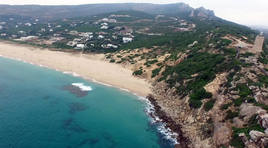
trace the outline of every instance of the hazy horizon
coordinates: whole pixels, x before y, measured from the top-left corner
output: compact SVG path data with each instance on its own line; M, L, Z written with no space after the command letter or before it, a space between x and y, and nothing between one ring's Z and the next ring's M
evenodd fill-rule
M148 0L145 2L141 0L112 0L114 1L106 0L90 0L92 1L84 0L78 0L74 1L70 0L45 0L47 1L39 0L2 0L0 4L19 5L28 5L32 4L37 5L79 5L88 4L119 3L144 3L163 4L178 3L182 2L188 4L193 8L204 7L207 9L213 10L218 17L241 24L251 26L257 26L268 27L268 20L265 18L268 18L268 10L267 8L268 4L268 0L258 0L254 1L250 0L235 0L237 1L229 0L222 1L208 0L198 0L200 1L192 0Z

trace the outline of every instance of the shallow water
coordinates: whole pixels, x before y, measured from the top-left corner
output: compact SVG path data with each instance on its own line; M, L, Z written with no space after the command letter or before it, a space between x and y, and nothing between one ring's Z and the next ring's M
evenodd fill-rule
M62 148L86 148L90 147L105 148L113 147L116 148L148 148L171 147L171 144L160 135L155 126L149 122L149 118L144 111L146 104L136 96L118 89L87 81L70 75L25 63L0 57L0 147L3 148Z

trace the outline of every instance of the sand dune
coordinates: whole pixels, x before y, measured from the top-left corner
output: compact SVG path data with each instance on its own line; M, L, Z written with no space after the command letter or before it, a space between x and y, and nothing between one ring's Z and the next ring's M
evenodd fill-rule
M126 89L137 94L141 96L145 96L151 93L150 84L144 80L132 76L132 70L126 69L119 65L108 62L103 60L104 56L103 54L91 55L85 55L70 53L55 51L22 45L9 43L10 42L0 42L0 55L6 57L20 59L25 61L31 63L38 65L43 65L53 69L57 69L61 71L75 72L85 79L93 79L100 82L112 85L119 88Z

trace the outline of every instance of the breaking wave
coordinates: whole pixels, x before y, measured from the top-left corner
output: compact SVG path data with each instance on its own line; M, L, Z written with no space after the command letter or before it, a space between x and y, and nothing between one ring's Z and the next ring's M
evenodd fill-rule
M84 83L72 83L72 86L78 87L81 91L92 91L93 89L89 86L84 85Z
M146 103L146 107L145 110L146 114L150 117L150 121L152 125L156 126L157 129L161 134L162 135L164 136L162 137L169 141L173 144L176 145L174 144L179 144L178 139L177 141L178 134L174 132L172 132L172 130L165 125L167 124L155 114L155 108L154 106L150 101L143 97L139 97L139 99L144 101Z

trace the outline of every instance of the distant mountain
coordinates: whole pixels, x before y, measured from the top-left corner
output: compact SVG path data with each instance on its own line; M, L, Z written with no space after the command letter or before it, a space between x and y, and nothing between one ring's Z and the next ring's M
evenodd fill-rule
M214 16L214 13L212 11L201 8L195 9L184 3L166 4L132 3L124 3L122 4L90 4L86 5L56 6L52 6L30 5L0 5L0 15L17 15L38 18L42 20L53 20L66 18L70 18L84 16L89 16L119 11L127 11L132 10L145 12L151 14L167 14L172 15L190 16L194 16L194 15L202 17Z

